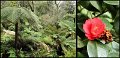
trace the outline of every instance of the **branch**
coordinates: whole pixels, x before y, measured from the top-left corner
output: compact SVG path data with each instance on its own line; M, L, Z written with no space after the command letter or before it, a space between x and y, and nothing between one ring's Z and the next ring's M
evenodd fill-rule
M96 16L94 17L98 17L108 11L103 11L103 12L99 14Z
M15 35L15 32L13 31L8 30L4 29L2 30L7 34L11 35Z
M32 12L34 12L34 10L30 4L29 0L28 2L28 6L29 5ZM32 3L33 5L33 2Z

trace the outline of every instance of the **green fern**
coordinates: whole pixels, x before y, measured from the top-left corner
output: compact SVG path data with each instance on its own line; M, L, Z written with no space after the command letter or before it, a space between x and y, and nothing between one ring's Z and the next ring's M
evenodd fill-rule
M15 23L21 21L19 20L25 21L26 18L27 20L29 23L29 24L38 29L43 27L39 24L41 24L39 20L38 16L37 16L31 11L25 8L20 7L22 8L11 7L7 7L2 9L1 10L1 22L4 22L2 21L7 20L15 24Z

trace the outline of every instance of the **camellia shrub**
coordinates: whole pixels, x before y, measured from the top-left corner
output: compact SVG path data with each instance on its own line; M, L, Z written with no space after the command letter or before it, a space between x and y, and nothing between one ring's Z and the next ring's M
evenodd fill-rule
M77 8L77 28L76 26L77 30L77 57L119 57L119 1L78 1L77 4L78 5Z

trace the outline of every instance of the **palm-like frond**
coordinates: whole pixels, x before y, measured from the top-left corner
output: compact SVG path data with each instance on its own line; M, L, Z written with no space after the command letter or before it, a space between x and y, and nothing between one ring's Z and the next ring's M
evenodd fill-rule
M38 16L37 16L31 11L25 8L20 7L22 8L11 7L8 7L1 9L1 21L3 22L5 19L13 23L19 22L20 20L25 21L26 18L27 20L31 26L38 27L36 28L40 27L38 28L42 27L40 24L40 22Z
M13 8L9 7L7 7L2 9L1 10L1 22L3 22L6 18L7 20L8 15L9 17L13 11ZM4 20L3 21L3 19L4 19Z

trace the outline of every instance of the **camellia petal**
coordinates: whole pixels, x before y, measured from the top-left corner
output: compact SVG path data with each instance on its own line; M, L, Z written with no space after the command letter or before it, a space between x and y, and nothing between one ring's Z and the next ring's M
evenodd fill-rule
M92 25L90 20L86 20L85 24L83 24L83 28L85 32L85 33L92 34L90 33L91 25Z
M89 40L94 40L94 39L91 35L87 34L85 34L86 38L87 36Z
M105 29L105 25L101 20L100 18L92 18L94 19L90 19L86 20L85 24L83 24L83 28L85 32L85 36L88 37L89 40L93 40L99 37L99 36Z

